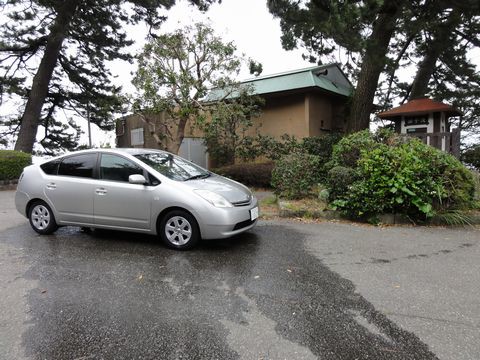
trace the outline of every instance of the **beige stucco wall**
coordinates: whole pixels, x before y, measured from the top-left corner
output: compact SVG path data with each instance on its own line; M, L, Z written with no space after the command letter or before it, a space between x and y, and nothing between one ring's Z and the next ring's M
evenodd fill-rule
M309 129L306 116L305 101L305 96L301 94L292 95L266 99L265 105L262 112L261 116L254 121L254 128L258 129L258 133L265 135L269 135L279 139L284 133L300 138L305 137L309 135Z
M332 119L332 99L325 96L325 95L317 93L311 93L306 96L305 102L307 111L308 111L307 116L309 120L309 136L318 136L324 133L325 129L331 129Z
M273 136L277 138L286 133L299 138L318 136L331 130L344 130L345 126L345 108L347 99L333 97L324 93L316 92L312 92L272 98L267 98L265 106L260 117L254 121L260 134Z
M247 132L253 136L257 133L264 135L269 135L279 139L286 133L299 139L311 136L317 136L331 129L343 128L345 115L344 110L346 99L341 99L319 92L311 92L307 93L292 94L266 98L265 104L260 117L254 120L254 126ZM117 121L117 144L121 147L129 147L131 136L130 131L140 127L144 128L144 147L159 148L154 138L150 134L150 127L137 115L130 115L128 119L123 136L118 136L122 131L121 121ZM192 127L192 122L188 122L185 131L185 137L202 137L202 132L196 127ZM146 115L154 122L158 133L164 127L165 115Z

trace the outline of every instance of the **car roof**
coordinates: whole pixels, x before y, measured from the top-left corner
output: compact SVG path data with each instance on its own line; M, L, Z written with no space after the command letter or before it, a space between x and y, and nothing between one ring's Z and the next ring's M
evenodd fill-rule
M169 153L162 150L146 148L93 148L89 149L67 152L58 156L53 157L41 162L41 164L47 162L58 159L63 159L61 158L82 154L86 154L94 152L106 153L110 153L127 154L134 156L135 155L153 153Z

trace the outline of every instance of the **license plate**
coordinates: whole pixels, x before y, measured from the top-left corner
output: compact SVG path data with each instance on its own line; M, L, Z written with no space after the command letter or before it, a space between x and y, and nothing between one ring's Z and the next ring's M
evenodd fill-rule
M250 210L250 216L252 221L258 218L259 214L259 211L258 207L256 207Z

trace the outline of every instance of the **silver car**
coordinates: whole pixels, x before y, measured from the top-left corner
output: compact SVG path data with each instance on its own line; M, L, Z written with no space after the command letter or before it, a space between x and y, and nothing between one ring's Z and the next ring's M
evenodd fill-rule
M75 152L55 158L40 165L32 165L25 168L19 180L15 200L17 210L28 218L33 229L40 234L50 234L60 226L68 225L121 230L159 235L168 246L178 249L192 248L200 239L213 239L226 238L250 229L256 225L259 211L257 201L248 188L241 184L210 172L180 157L167 152L148 149L96 149Z

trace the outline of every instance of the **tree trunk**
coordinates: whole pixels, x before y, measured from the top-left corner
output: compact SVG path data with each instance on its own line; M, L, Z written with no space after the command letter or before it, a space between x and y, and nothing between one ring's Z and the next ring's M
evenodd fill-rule
M411 90L408 99L409 101L415 99L425 97L428 90L428 86L430 79L433 74L435 70L435 65L441 52L439 48L435 47L430 49L425 55L418 67L417 72L413 81Z
M373 30L368 40L356 88L353 97L346 130L350 133L369 128L370 119L370 115L373 109L373 102L378 83L379 77L385 66L389 43L394 33L397 19L403 6L404 1L400 0L386 0L373 26Z
M78 5L78 1L65 1L59 10L54 24L51 29L46 45L42 60L33 79L32 85L27 102L20 124L20 129L15 146L15 150L31 153L35 142L43 105L47 96L49 84L58 59L68 26L73 16Z
M447 40L453 30L461 19L457 11L453 10L452 11L443 26L438 26L433 40L427 40L426 49L423 59L419 65L413 82L409 96L409 100L425 97L428 91L428 86L431 78L435 71L435 67L436 63L443 51L447 48L448 52Z
M184 138L186 124L187 124L188 119L182 118L181 118L177 126L177 131L175 137L168 147L168 151L169 151L175 154L178 154L179 150Z

